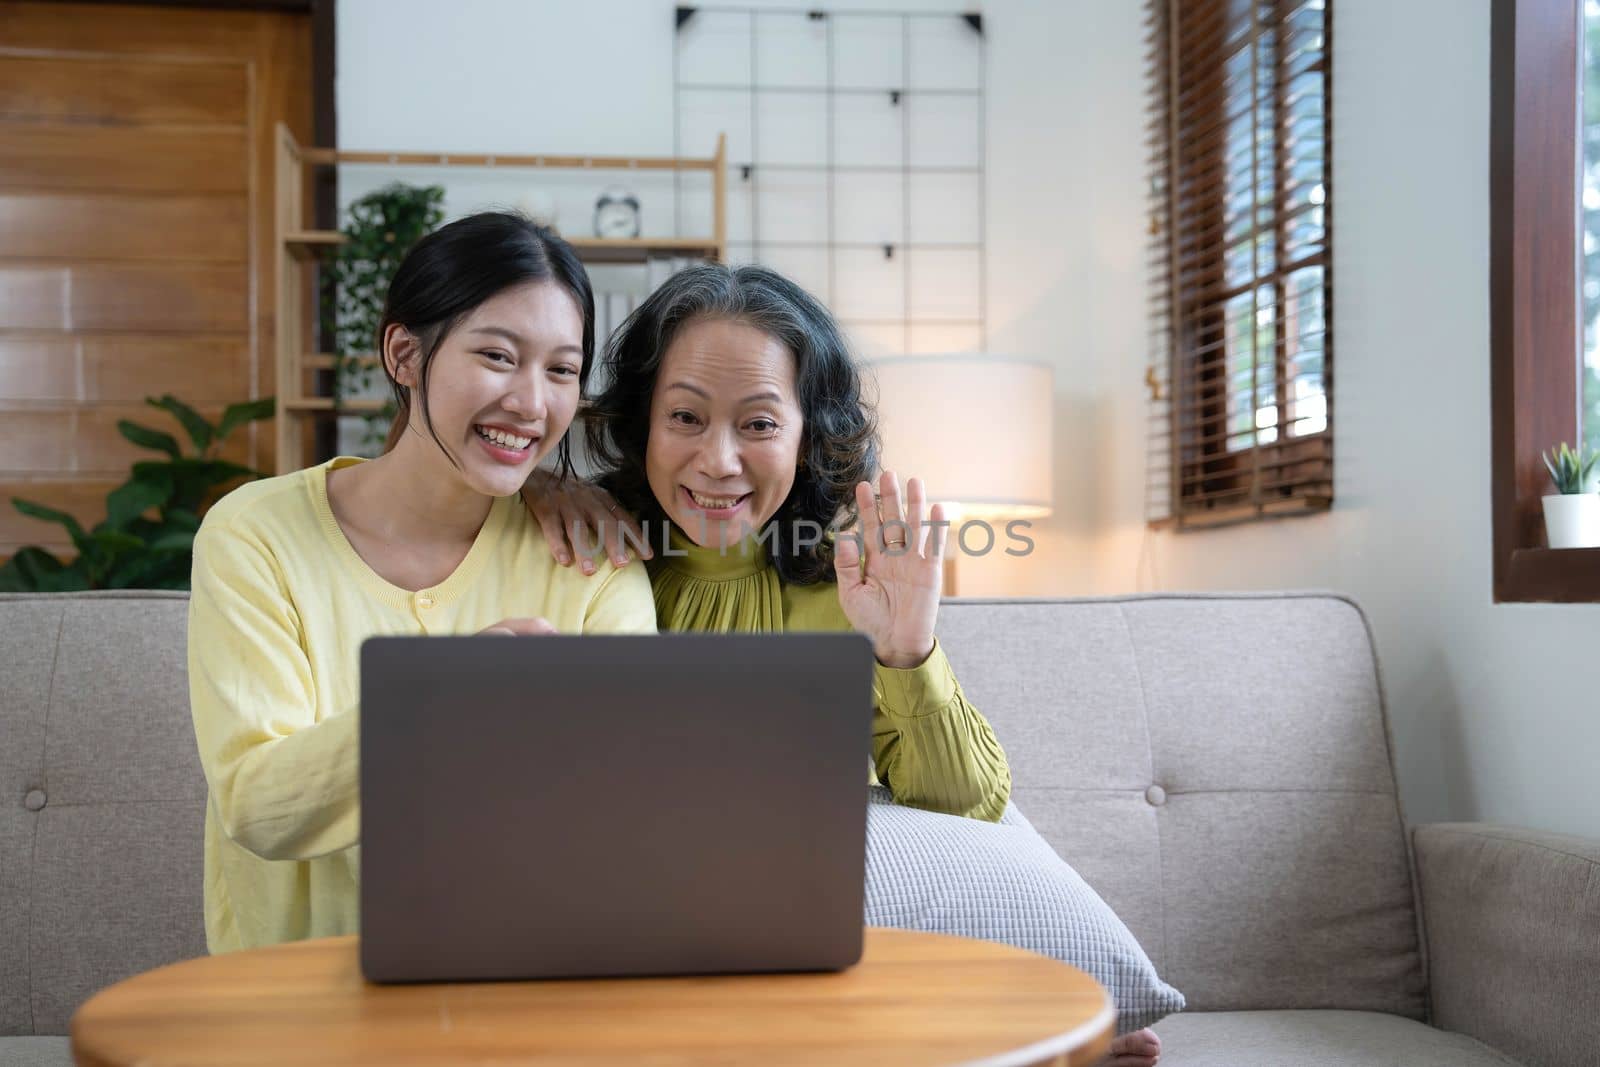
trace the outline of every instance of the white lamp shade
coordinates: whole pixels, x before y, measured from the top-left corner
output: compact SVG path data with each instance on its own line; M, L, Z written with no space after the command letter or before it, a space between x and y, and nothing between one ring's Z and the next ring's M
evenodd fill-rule
M868 363L868 373L877 383L877 410L883 442L883 465L904 480L914 476L923 479L929 500L955 505L962 516L1028 518L1049 515L1052 507L1052 445L1053 373L1047 364L993 355L967 354L886 358Z

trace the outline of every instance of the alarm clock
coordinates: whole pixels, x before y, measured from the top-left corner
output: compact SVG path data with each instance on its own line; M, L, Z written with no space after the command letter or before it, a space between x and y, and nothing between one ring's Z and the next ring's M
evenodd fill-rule
M625 188L614 186L603 191L596 203L594 219L594 229L596 237L613 239L636 238L640 235L640 207L638 199Z

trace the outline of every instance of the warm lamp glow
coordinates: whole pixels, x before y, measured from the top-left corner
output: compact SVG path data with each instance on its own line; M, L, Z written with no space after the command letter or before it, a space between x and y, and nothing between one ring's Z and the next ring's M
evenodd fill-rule
M1045 517L1052 511L1052 447L1053 373L1048 364L992 355L963 354L885 358L867 363L868 372L877 382L877 408L883 442L883 465L904 479L914 476L924 480L928 500L944 502L960 513L950 518L990 520Z

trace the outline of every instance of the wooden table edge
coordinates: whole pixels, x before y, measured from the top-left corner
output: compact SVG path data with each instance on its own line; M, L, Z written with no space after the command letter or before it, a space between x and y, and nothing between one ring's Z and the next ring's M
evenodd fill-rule
M1028 1046L975 1060L968 1060L948 1067L1092 1067L1104 1057L1109 1048L1115 1028L1116 1014L1108 994L1100 1015L1071 1030Z
M1101 994L1102 1006L1096 1015L1071 1029L1016 1049L951 1064L947 1067L1094 1067L1108 1051L1115 1030L1116 1012L1109 991L1081 967L1037 952L989 939L892 927L864 926L864 932L882 931L892 934L933 934L937 937L995 945L1034 955L1077 971L1092 981ZM212 957L202 956L171 962L126 978L94 993L74 1010L69 1023L69 1050L74 1067L125 1067L120 1061L106 1060L80 1045L79 1026L82 1015L96 1001L128 981ZM329 942L347 941L359 954L359 935L341 935L289 942L263 947L269 951L280 950L293 951L313 947L326 948Z

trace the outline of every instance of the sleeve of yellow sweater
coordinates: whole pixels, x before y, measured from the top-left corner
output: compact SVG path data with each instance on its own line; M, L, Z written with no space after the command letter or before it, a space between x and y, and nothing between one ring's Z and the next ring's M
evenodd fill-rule
M265 860L304 860L356 845L359 836L358 717L353 707L318 723L309 659L302 646L299 620L271 552L252 535L225 524L205 523L195 538L188 639L191 710L202 763L218 819L229 838Z
M965 697L943 650L937 643L927 659L916 668L898 669L877 665L874 682L873 754L878 774L900 804L990 821L998 821L1010 796L1011 780L1008 761L988 721Z
M615 567L602 580L602 584L585 611L584 632L598 634L657 633L656 611L648 573L642 563L631 563L622 567Z

